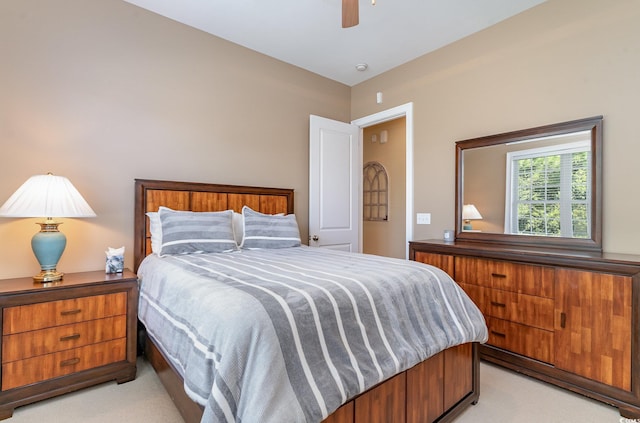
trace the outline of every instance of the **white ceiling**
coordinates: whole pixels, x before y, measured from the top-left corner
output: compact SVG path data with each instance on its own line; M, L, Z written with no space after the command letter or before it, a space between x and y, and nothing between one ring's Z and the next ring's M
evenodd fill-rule
M346 29L341 28L341 0L124 0L130 3L243 46L350 86L355 85L406 62L474 33L541 3L546 0L377 0L374 6L370 0L359 0L360 25ZM355 65L366 63L369 68L363 72L356 70Z

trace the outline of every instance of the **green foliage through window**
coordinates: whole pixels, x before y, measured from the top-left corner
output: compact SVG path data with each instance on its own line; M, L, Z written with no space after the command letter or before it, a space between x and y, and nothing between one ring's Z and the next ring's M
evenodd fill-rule
M590 154L587 147L580 151L560 152L547 152L536 154L520 154L512 159L512 170L511 233L526 235L538 235L579 238L590 238L590 220L588 205L590 201L590 182L589 178Z

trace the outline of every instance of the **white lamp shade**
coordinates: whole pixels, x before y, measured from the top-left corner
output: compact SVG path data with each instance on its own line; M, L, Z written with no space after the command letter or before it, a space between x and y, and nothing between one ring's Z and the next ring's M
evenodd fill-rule
M481 215L475 206L476 205L470 204L465 204L467 205L463 205L462 218L464 220L475 220L482 219Z
M46 218L63 217L96 217L95 213L82 196L67 178L50 174L31 176L0 208L0 217L42 217Z

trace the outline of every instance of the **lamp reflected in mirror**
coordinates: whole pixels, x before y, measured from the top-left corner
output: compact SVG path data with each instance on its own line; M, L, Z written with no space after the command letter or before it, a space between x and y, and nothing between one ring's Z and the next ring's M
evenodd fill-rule
M482 219L482 216L476 207L472 204L463 204L462 218L464 222L463 227L463 231L473 231L471 220L478 220Z

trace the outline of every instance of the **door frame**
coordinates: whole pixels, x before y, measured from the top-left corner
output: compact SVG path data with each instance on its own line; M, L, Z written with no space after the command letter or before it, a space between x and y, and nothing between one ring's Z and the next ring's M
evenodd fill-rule
M406 171L405 179L406 189L406 207L405 240L405 258L409 259L409 242L413 237L413 222L414 206L413 195L414 191L413 146L413 103L410 102L405 104L351 121L350 123L360 127L360 166L362 169L363 145L363 136L364 128L388 121L403 117L406 117L406 134L405 145L406 157L405 161ZM359 194L359 205L360 209L359 214L362 222L362 188ZM363 237L362 224L359 233L359 244L362 246Z

